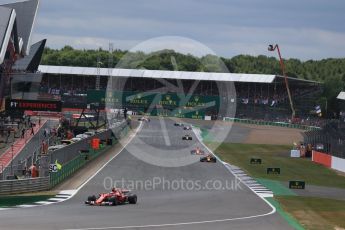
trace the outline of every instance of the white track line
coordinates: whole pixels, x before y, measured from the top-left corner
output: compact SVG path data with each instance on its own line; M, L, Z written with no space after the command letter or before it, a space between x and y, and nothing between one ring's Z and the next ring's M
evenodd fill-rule
M168 227L180 226L187 225L193 225L200 224L215 223L226 222L238 220L244 220L249 219L258 218L266 216L273 214L274 213L268 213L264 214L261 214L252 216L242 217L233 218L225 219L213 220L205 221L185 222L169 224L146 225L136 226L130 226L110 227L104 227L88 228L68 229L62 229L65 230L97 230L126 229L136 229L141 228Z

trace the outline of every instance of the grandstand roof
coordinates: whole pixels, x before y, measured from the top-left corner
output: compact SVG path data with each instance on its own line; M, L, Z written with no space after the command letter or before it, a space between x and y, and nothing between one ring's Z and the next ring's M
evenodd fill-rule
M277 79L282 81L283 77L278 75L254 74L230 73L201 72L177 71L157 70L135 69L119 69L117 68L109 70L108 68L100 68L99 75L102 76L106 76L111 75L115 77L127 77L150 78L175 79L188 80L204 80L219 81L240 82L263 83L272 83ZM41 73L51 74L58 75L76 75L93 76L97 76L98 72L96 67L82 67L62 66L58 66L40 65L38 69ZM318 84L319 82L293 78L289 78L290 80L299 81Z
M248 74L226 73L193 72L181 71L150 70L142 69L113 69L111 72L112 76L119 77L127 77L150 78L179 79L184 80L201 80L224 81L252 82L265 83L269 83L273 82L276 76L274 75ZM74 75L80 75L97 76L98 74L97 68L91 67L82 67L60 66L54 66L40 65L38 70L43 73L53 74ZM100 68L99 74L102 76L109 76L109 68Z
M345 100L345 92L342 91L342 93L341 91L337 97L338 98L336 99Z

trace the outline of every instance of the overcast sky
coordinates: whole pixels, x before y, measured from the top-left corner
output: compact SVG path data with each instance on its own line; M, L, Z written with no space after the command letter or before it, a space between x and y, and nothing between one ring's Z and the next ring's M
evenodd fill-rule
M161 36L180 36L195 40L210 48L219 56L230 57L240 54L263 55L275 55L267 51L267 43L278 43L285 58L314 59L319 59L331 57L345 57L345 0L291 0L287 1L269 0L144 0L41 0L32 42L42 38L47 38L49 47L58 48L68 45L78 48L95 48L102 47L107 50L109 42L114 43L114 48L129 49L141 42Z

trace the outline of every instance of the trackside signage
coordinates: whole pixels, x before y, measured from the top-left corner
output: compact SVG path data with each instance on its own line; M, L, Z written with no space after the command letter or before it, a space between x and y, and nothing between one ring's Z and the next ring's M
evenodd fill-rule
M6 110L15 111L23 111L27 110L34 111L46 111L57 112L61 112L62 105L61 101L52 101L32 100L27 100L11 99L7 99L6 102Z
M259 158L251 158L250 160L250 164L262 164L262 160Z
M267 174L280 174L280 168L267 168Z
M289 181L289 188L292 189L305 189L305 181Z

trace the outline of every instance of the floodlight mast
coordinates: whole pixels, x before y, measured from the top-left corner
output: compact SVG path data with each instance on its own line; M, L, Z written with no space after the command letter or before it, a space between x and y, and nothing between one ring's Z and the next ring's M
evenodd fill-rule
M284 78L287 91L290 105L290 108L292 112L291 119L291 121L293 121L295 117L295 111L294 107L290 90L288 80L286 73L285 67L280 51L278 44L274 44L276 45L269 45L268 47L268 51L273 51L277 49L277 50L279 57L280 64L281 68Z

